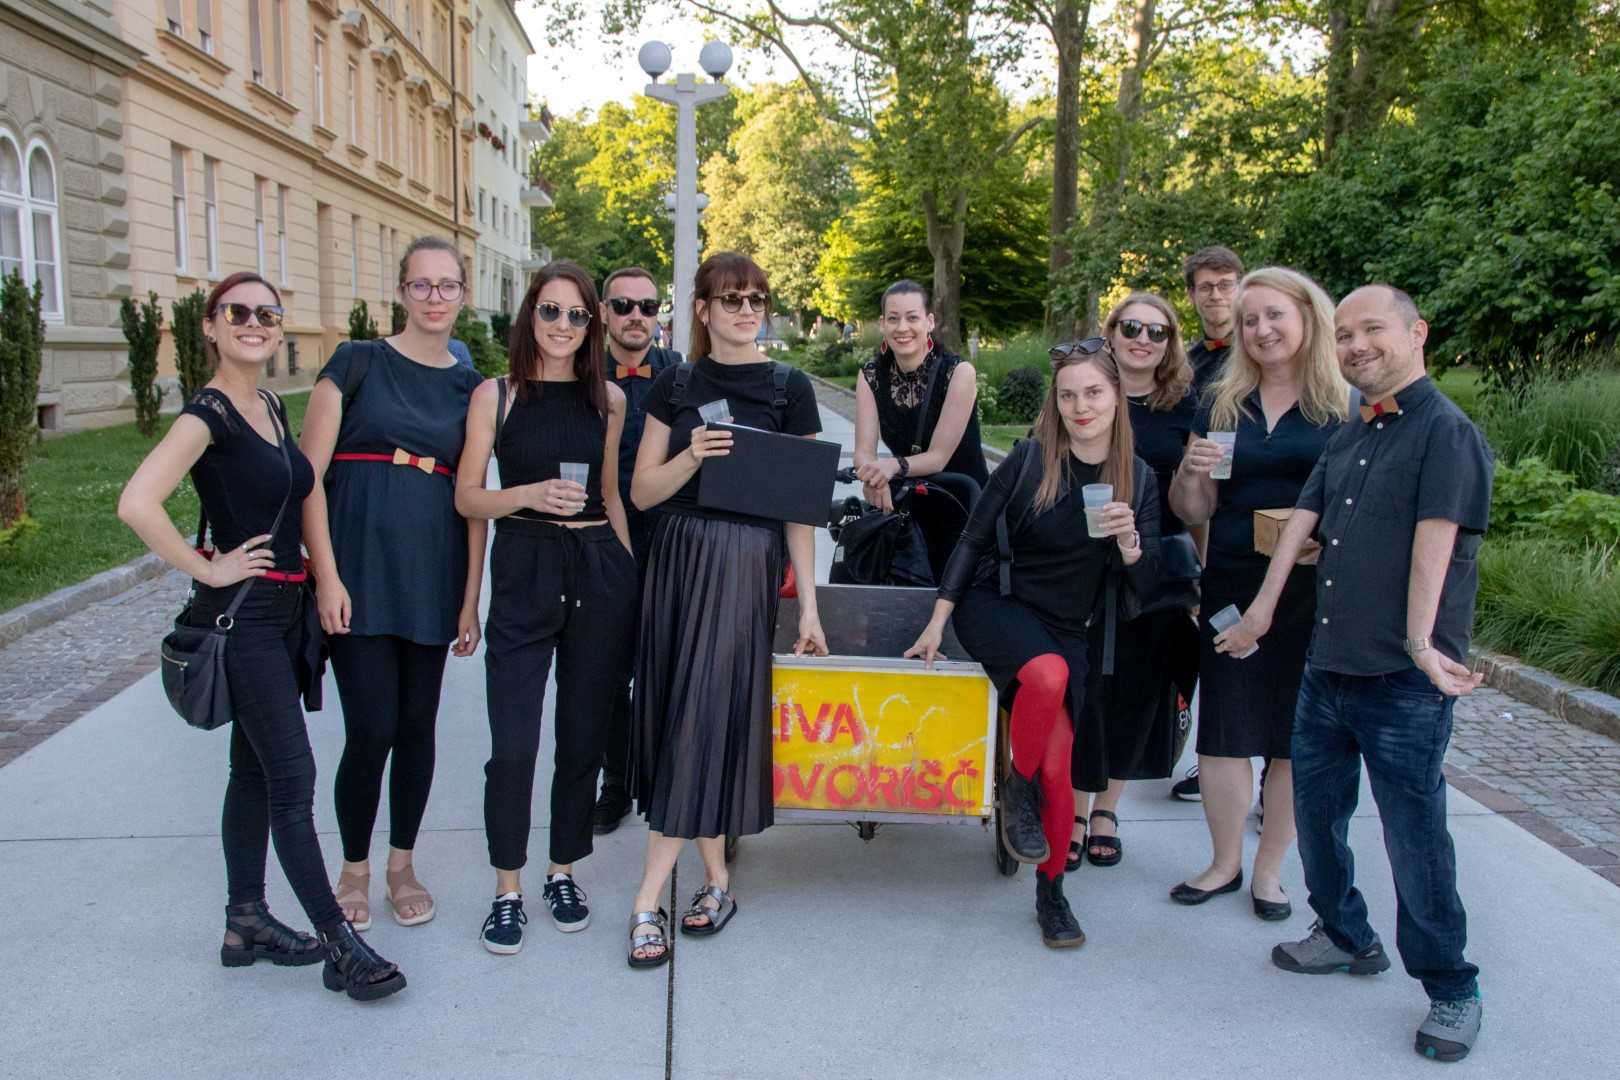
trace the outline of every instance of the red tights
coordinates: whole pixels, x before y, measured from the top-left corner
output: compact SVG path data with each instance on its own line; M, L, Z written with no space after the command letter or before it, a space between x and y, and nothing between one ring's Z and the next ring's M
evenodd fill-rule
M1011 712L1009 733L1013 765L1022 776L1034 778L1038 771L1042 799L1042 823L1050 850L1050 858L1037 869L1051 880L1064 871L1075 808L1070 775L1071 752L1074 736L1072 723L1065 706L1070 674L1066 661L1058 654L1046 653L1029 660L1017 673L1019 686Z

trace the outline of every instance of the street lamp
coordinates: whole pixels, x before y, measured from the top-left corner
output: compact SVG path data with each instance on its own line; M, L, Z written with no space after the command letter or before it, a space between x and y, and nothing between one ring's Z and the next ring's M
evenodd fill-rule
M716 82L699 85L695 73L677 73L673 85L660 84L657 80L671 68L672 55L668 45L655 41L644 44L638 52L638 63L651 81L643 92L655 100L674 105L677 111L674 252L673 347L684 353L689 349L693 280L697 268L699 196L697 190L697 159L695 129L695 110L699 106L726 96L728 89L719 82L732 65L732 52L724 42L708 41L699 53L699 65Z

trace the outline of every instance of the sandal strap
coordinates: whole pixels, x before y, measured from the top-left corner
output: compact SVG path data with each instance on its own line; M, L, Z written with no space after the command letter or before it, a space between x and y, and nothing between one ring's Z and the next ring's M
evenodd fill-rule
M736 901L728 892L713 884L707 884L695 891L690 905L683 918L702 917L708 919L711 925L717 924L723 916L736 907ZM703 905L702 901L711 898L716 901L716 907L712 908Z
M653 943L668 948L668 914L660 907L656 912L648 911L633 913L630 917L629 930L632 950L639 948L646 948ZM656 927L656 932L640 931L636 928L645 925Z
M399 871L389 870L386 875L389 900L397 907L403 904L411 904L424 899L431 905L433 901L432 894L415 878L414 867L407 867Z
M1117 828L1120 824L1118 817L1114 812L1098 809L1100 810L1093 810L1089 816L1093 819L1100 816L1110 820Z

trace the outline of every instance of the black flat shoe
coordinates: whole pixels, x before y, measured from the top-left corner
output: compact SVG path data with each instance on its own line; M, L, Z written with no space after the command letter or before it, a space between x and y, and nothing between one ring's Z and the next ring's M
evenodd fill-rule
M631 800L626 789L617 785L604 784L598 799L593 808L593 834L598 835L610 834L618 828L623 818L627 816L631 809Z
M1282 902L1274 902L1262 899L1254 895L1251 889L1251 898L1255 915L1263 921L1283 921L1291 917L1292 911L1291 903L1286 899Z
M1218 895L1231 893L1240 889L1244 878L1241 869L1234 878L1224 885L1213 889L1201 889L1191 886L1184 881L1171 889L1169 895L1172 900L1183 905L1193 906L1201 904Z
M221 949L221 963L227 967L249 966L261 958L282 966L303 966L320 962L326 954L314 936L296 931L277 920L269 911L264 900L226 906L226 940Z

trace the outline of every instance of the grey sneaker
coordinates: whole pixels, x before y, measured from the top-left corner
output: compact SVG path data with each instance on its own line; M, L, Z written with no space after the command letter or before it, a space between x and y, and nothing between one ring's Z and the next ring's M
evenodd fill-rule
M1482 1000L1477 994L1469 998L1457 1001L1432 1001L1427 1018L1416 1031L1415 1051L1433 1060L1444 1062L1460 1061L1467 1056L1478 1037L1482 1018Z
M1376 937L1372 945L1357 953L1351 953L1336 945L1318 920L1312 924L1310 935L1301 941L1278 944L1272 951L1273 964L1284 970L1296 973L1313 974L1325 974L1341 972L1357 975L1368 975L1380 973L1388 969L1390 962L1380 942Z

